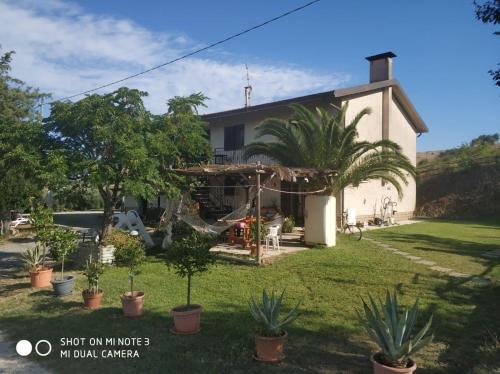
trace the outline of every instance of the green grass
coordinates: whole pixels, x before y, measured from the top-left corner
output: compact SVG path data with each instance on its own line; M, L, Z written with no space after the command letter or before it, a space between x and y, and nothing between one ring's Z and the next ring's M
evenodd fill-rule
M376 247L368 241L352 242L340 237L336 248L314 249L289 256L273 264L259 268L220 263L208 272L194 279L192 301L203 305L202 330L197 336L176 336L169 333L170 318L169 309L185 301L185 282L167 269L160 256L150 256L136 280L137 288L146 292L144 316L138 319L122 318L119 296L128 288L126 269L109 268L101 282L105 293L103 308L94 312L82 309L80 292L85 286L83 276L79 275L75 295L59 299L53 298L50 290L33 290L25 286L27 278L20 278L5 283L0 293L0 328L14 341L24 338L32 341L47 339L54 343L54 353L39 362L56 372L81 372L95 369L103 372L236 373L292 373L323 372L370 373L369 354L377 349L368 339L356 317L355 308L360 306L360 296L384 294L386 288L398 288L402 304L410 306L418 295L421 301L421 324L432 312L435 317L435 342L415 357L421 373L464 373L476 370L482 364L500 365L494 352L486 346L488 332L500 333L500 288L498 274L498 262L488 264L475 256L486 246L491 246L500 231L499 223L450 223L430 222L369 233L401 245L401 249L424 251L417 247L436 248L436 256L453 257L456 270L481 272L486 269L493 282L491 286L483 287L462 281L454 281L402 257ZM277 366L253 362L253 322L248 312L247 301L250 296L259 296L263 287L287 288L287 303L289 307L302 298L302 314L288 329L289 337L285 347L286 360ZM149 337L152 345L139 349L141 359L58 359L60 337ZM469 245L475 248L475 254L455 254L454 251L464 252ZM450 227L456 229L449 235ZM458 242L467 243L457 247Z

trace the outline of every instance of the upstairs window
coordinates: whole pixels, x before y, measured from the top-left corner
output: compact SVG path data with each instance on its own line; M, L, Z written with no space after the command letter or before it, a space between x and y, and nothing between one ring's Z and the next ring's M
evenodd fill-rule
M244 124L239 124L241 125L229 126L224 128L224 151L232 151L241 149L244 145Z

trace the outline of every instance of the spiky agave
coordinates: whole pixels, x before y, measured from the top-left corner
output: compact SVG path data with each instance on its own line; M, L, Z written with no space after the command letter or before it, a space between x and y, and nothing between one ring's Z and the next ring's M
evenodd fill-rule
M285 290L282 291L278 298L275 291L274 288L269 296L264 288L262 294L262 303L261 307L252 297L249 302L249 307L252 317L258 322L259 332L262 336L275 337L283 335L283 328L297 318L300 301L281 319L280 316Z
M418 314L418 297L411 309L407 309L401 312L397 298L397 293L395 290L393 297L387 289L385 305L380 299L380 310L370 294L369 297L370 307L363 299L364 319L359 311L357 312L367 331L370 336L381 349L380 359L382 364L398 368L403 368L408 366L410 356L418 351L431 342L433 338L433 334L428 335L429 330L432 322L432 315L424 326L416 335L412 336L412 334Z

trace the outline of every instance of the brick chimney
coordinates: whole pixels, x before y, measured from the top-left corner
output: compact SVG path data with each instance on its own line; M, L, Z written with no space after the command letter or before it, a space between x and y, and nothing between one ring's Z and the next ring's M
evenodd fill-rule
M370 62L370 83L392 79L392 58L397 56L395 54L389 51L384 53L371 56L365 58Z

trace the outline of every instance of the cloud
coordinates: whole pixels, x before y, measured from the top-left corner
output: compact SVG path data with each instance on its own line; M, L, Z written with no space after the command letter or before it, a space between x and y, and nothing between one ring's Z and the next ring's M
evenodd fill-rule
M0 3L0 32L3 51L15 50L12 75L45 92L51 92L56 99L107 83L162 63L200 47L199 43L182 34L153 32L127 19L85 13L77 4L55 0L43 1L27 0L23 1L7 1ZM243 106L243 87L246 83L244 63L235 56L220 50L186 59L123 83L128 86L150 92L145 101L147 106L154 114L166 111L166 100L176 95L185 95L200 91L210 98L208 112L235 108ZM249 65L253 90L251 103L256 104L293 96L332 89L344 84L349 80L348 74L328 74L285 64L259 62ZM118 87L114 86L101 93Z

